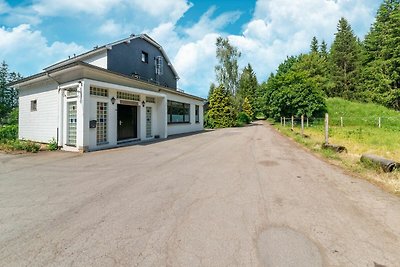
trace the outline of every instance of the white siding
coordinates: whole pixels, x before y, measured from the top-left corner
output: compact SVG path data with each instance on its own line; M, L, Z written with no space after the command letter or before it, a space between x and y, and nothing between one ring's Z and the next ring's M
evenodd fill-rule
M105 50L104 52L94 55L84 60L84 62L92 65L106 69L107 69L107 53Z
M29 140L40 142L47 143L53 138L57 139L58 115L58 93L57 84L53 83L54 84L40 84L30 88L20 89L19 98L19 138ZM37 111L31 111L31 100L37 100Z
M186 97L178 95L173 94L166 92L167 98L169 100L181 102L190 104L190 123L188 123L168 124L168 135L172 135L191 132L201 131L204 129L203 124L203 102L201 101ZM199 123L195 123L195 105L199 105L199 115L200 121Z

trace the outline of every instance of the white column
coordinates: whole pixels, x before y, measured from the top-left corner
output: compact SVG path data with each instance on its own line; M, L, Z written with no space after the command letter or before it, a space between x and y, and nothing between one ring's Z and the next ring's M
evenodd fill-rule
M64 134L64 111L64 90L63 90L59 88L58 91L58 146L62 147L63 146Z

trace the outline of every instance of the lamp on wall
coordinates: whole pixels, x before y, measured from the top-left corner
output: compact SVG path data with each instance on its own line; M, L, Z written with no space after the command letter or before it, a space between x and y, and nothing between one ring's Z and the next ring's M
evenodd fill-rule
M142 101L142 107L145 107L145 101Z
M112 97L111 99L111 103L114 105L116 100L115 97Z

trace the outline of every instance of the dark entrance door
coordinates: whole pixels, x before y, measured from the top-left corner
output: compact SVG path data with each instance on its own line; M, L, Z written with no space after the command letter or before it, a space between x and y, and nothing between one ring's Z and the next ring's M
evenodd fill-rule
M132 139L137 138L137 106L124 105L118 104L117 109L117 118L118 122L117 135L117 139L118 141L128 139Z

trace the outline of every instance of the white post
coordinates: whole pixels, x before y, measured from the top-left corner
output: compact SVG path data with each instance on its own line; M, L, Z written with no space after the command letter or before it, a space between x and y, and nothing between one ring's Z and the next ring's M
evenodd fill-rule
M286 119L287 118L283 117L283 125L285 128L286 124Z
M292 116L291 119L291 130L294 130L294 116Z
M325 115L325 143L326 145L329 144L329 138L328 140L329 136L329 116L327 112Z
M343 117L339 118L341 119L341 127L343 127Z
M381 117L379 117L378 120L378 127L381 128Z
M304 135L304 115L301 115L301 134L303 138Z
M307 129L309 126L309 118L307 116L306 125Z
M280 117L281 127L283 124L283 119L284 118Z

